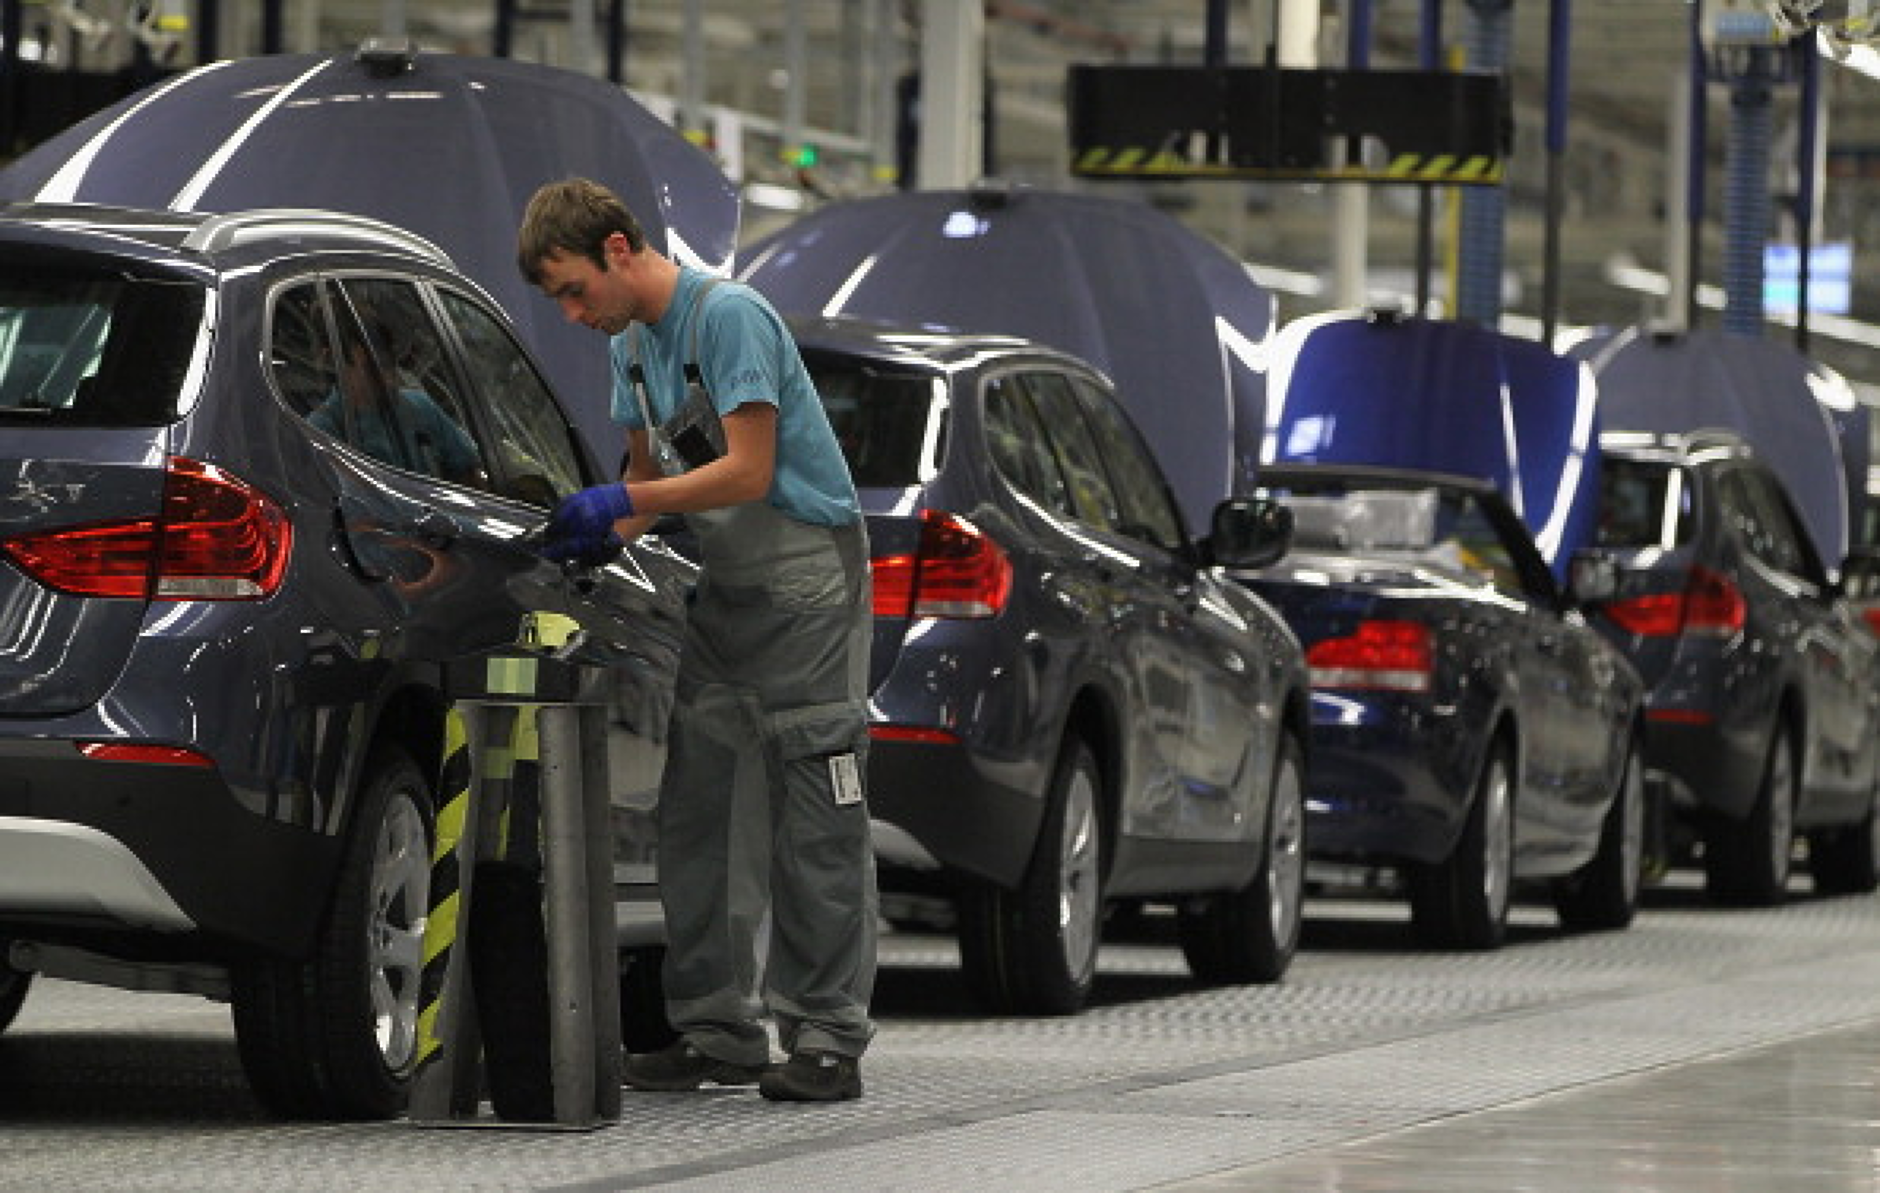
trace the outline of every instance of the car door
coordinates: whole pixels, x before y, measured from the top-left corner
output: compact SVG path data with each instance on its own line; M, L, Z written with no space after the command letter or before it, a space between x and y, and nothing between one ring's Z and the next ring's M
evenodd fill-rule
M521 540L536 515L493 491L489 455L447 374L429 368L421 384L406 356L442 353L444 341L413 279L364 273L303 277L277 291L271 308L270 359L277 387L290 405L314 431L335 495L336 547L384 605L393 631L387 650L408 659L445 660L496 649L516 640L522 611L560 604L561 576L529 552Z
M1623 688L1618 686L1618 657L1575 610L1568 610L1550 571L1518 516L1501 504L1467 498L1455 532L1473 558L1483 564L1499 592L1515 603L1506 622L1519 660L1520 730L1526 744L1517 824L1521 847L1528 856L1584 852L1597 838L1611 792L1617 753L1626 746Z
M1173 838L1242 839L1258 834L1264 797L1274 761L1278 707L1277 695L1262 690L1270 675L1255 656L1258 647L1242 614L1214 577L1196 566L1166 479L1136 430L1110 392L1089 378L1077 377L1073 387L1116 493L1121 516L1115 531L1133 543L1140 565L1137 575L1154 614L1156 644L1170 653L1164 667L1179 673L1164 682L1187 693L1176 761L1179 802L1168 822L1154 826L1157 834Z
M1837 802L1868 799L1873 723L1871 646L1831 587L1801 523L1775 477L1761 468L1733 468L1724 478L1727 498L1738 512L1737 525L1748 559L1781 630L1782 649L1790 653L1804 689L1806 705L1804 721L1811 729L1804 747L1803 778L1807 794Z
M1102 449L1067 376L1060 370L1030 370L1013 378L1035 407L1076 521L1069 564L1091 597L1101 620L1087 644L1097 668L1124 680L1119 686L1126 702L1118 714L1123 739L1120 826L1122 835L1158 835L1179 820L1181 759L1187 723L1189 691L1179 645L1171 635L1174 600L1146 560L1141 542L1121 532L1124 513L1102 458Z

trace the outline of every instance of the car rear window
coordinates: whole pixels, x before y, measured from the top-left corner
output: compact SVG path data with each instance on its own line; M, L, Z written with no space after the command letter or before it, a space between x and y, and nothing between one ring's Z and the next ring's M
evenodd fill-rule
M882 371L864 363L819 354L805 353L805 360L858 487L901 487L923 483L923 467L937 467L942 451L943 411L936 410L934 380L926 374Z
M179 396L194 345L203 305L202 287L189 281L137 279L99 271L37 268L11 271L0 283L0 420L99 426L161 425L177 418Z
M1619 548L1669 548L1688 542L1692 532L1690 512L1690 487L1683 469L1668 463L1628 460L1608 456L1601 462L1599 515L1596 533L1597 546Z

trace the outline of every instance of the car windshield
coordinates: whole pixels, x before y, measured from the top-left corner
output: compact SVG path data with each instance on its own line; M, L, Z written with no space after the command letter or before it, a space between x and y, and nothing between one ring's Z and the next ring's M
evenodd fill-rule
M0 417L7 421L105 426L159 425L176 419L179 394L193 348L203 300L201 288L193 283L134 279L109 272L36 268L13 271L0 285Z
M806 352L805 360L858 487L902 487L922 483L923 469L936 466L940 452L932 378L924 374L884 372L862 361Z
M1280 487L1267 490L1291 511L1294 521L1293 545L1300 551L1391 559L1490 584L1513 594L1523 590L1520 568L1481 503L1468 493L1434 488L1366 488L1358 484L1334 483L1291 490Z
M1602 461L1600 472L1600 499L1596 541L1599 546L1617 548L1668 548L1690 541L1689 490L1682 470L1668 463L1622 459L1609 456Z

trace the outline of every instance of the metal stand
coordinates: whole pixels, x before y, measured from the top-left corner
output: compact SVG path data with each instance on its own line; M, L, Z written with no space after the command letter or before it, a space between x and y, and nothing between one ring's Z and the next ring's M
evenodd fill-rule
M450 709L424 954L419 1053L407 1118L418 1126L511 1125L587 1130L619 1121L621 1040L606 728L605 671L522 649L465 662L446 673ZM481 1093L488 1090L495 1118L482 1117ZM538 645L533 624L522 641Z

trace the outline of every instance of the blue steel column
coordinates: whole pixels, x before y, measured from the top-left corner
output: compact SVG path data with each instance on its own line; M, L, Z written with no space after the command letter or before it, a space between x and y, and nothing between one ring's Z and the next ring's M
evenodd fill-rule
M1764 320L1764 252L1773 206L1768 183L1772 120L1773 50L1758 48L1748 50L1731 84L1731 125L1727 149L1724 203L1725 235L1723 279L1727 299L1722 322L1724 331L1760 337Z
M1560 236L1564 197L1564 157L1568 114L1571 14L1570 0L1552 0L1550 12L1546 142L1547 156L1547 187L1543 274L1542 343L1552 348L1560 300Z
M1790 50L1795 55L1801 82L1797 168L1798 182L1794 213L1798 251L1796 346L1798 352L1806 353L1809 339L1810 272L1816 200L1817 147L1821 109L1820 59L1813 35L1790 42Z
M1460 212L1460 258L1458 270L1457 314L1460 319L1492 328L1499 324L1501 309L1501 281L1505 235L1505 197L1502 187L1471 186L1463 189ZM1468 69L1473 73L1500 74L1505 71L1508 56L1512 0L1468 0L1474 19L1471 24Z
M1431 273L1434 267L1434 189L1430 183L1418 183L1417 188L1415 310L1420 316L1429 314ZM1438 69L1441 63L1442 21L1442 0L1422 0L1419 29L1418 54L1418 68L1429 72Z

